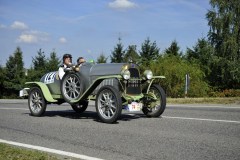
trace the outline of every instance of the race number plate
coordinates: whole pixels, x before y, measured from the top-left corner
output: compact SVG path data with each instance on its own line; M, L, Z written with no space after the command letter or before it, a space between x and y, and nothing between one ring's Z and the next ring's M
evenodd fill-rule
M140 111L142 108L142 103L132 102L133 103L129 104L128 103L127 110L132 111Z

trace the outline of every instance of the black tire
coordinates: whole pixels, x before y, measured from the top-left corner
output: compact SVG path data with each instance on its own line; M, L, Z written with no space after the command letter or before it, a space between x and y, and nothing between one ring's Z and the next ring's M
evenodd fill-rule
M74 104L71 105L73 110L78 113L82 113L87 109L88 105L88 101L86 100L82 101L78 102L80 103Z
M148 117L159 117L164 111L166 107L166 97L165 93L163 89L160 85L154 84L150 87L150 88L148 93L152 93L153 95L157 97L158 101L154 101L154 100L152 101L148 99L145 102L142 110L144 114ZM154 105L154 107L152 106L150 105ZM157 104L154 104L155 103Z
M80 77L75 73L66 73L63 77L61 81L61 92L63 97L66 102L71 103L71 100L75 100L81 97L83 89L82 88L82 81Z
M30 91L29 93L28 102L29 109L32 116L38 116L38 117L43 115L45 113L47 105L46 101L40 88L38 87L33 87Z
M110 86L106 85L108 86L103 86L103 87L99 89L95 103L96 103L96 110L99 117L102 122L107 123L113 123L117 121L121 114L122 110L122 102L121 97L119 93L119 91L117 91L117 89L112 86Z

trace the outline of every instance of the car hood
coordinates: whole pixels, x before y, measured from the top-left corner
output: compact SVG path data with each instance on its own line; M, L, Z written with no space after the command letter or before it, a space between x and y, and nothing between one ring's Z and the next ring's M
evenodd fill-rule
M103 76L109 75L120 74L123 66L124 65L127 63L110 63L108 64L97 64L92 66L90 70L90 76L100 76L105 75Z

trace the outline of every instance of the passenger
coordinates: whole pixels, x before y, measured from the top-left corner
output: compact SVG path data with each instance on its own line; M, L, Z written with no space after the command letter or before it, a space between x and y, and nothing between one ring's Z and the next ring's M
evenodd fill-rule
M82 57L80 57L77 59L77 63L79 66L83 66L82 65L85 61L86 60Z
M71 54L64 54L63 57L63 63L59 68L58 73L59 71L59 75L60 81L62 79L65 73L64 69L70 66L72 62L72 58Z

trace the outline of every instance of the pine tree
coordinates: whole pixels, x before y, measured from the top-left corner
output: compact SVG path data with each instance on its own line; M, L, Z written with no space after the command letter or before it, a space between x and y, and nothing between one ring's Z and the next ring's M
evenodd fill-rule
M33 65L28 71L27 81L39 81L40 79L45 73L50 72L48 69L48 64L47 59L43 51L41 50L43 49L39 49L38 53L37 51L37 56L34 57L36 58L32 58L32 61Z
M171 43L170 47L165 50L165 54L169 56L176 56L181 57L182 56L182 52L178 51L180 50L180 46L179 48L177 41L175 40Z
M157 47L156 42L155 40L153 43L152 43L148 37L144 42L141 47L141 51L139 52L141 57L141 62L143 65L150 66L148 65L152 62L151 61L158 59L159 55L160 57L159 53L160 49Z
M61 62L61 61L57 56L56 52L54 51L53 51L50 53L50 57L47 61L47 70L48 72L53 71L54 71L58 70L59 66Z
M129 45L127 49L126 53L124 57L124 61L126 62L130 62L137 63L138 62L140 57L137 52L137 46L135 45Z
M40 50L36 53L39 54L34 58L32 58L33 68L36 70L44 70L46 69L47 61L46 57L43 51L41 50L43 49L38 49Z
M0 92L0 98L3 98L3 95L5 91L4 83L5 75L5 68L0 65L0 89L1 87Z
M201 38L200 40L199 38L195 46L193 46L193 49L187 48L187 50L186 54L184 58L188 60L191 63L195 63L199 64L202 70L205 74L206 77L209 83L213 85L214 81L213 82L214 78L215 77L211 77L213 61L213 58L214 50L210 43L204 38Z
M99 57L97 59L97 63L106 63L108 58L106 57L105 56L102 52Z
M22 56L22 52L20 48L21 47L17 47L12 57L12 55L9 56L9 60L6 63L5 75L4 80L4 86L6 89L6 95L12 96L15 97L17 96L18 92L22 87L24 82L25 77L24 74L24 65Z
M111 59L111 63L120 63L124 62L124 58L125 52L123 48L123 46L121 42L121 38L118 39L119 41L116 47L114 47L114 52L113 50L111 57L110 55Z

